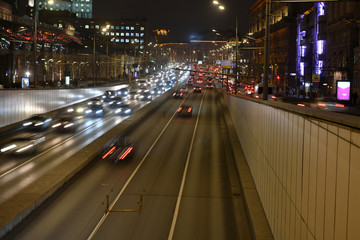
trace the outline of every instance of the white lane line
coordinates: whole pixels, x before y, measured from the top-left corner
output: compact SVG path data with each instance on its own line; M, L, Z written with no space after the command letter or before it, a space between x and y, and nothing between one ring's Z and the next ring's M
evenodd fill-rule
M126 182L119 193L118 194L109 207L109 210L113 210L112 209L127 187L141 166L156 144L167 128L172 120L175 116L177 111L175 111L175 112L165 126L153 143L140 162L136 168ZM88 240L89 240L93 239L95 235L102 225L106 219L110 212L106 212L100 220L87 239ZM182 102L181 104L185 103L186 97Z
M193 133L191 142L189 150L187 157L186 163L182 179L181 185L178 196L175 209L171 227L170 230L168 238L168 240L172 240L174 235L175 227L179 211L181 201L185 182L188 169L188 167L192 151L198 124L201 110L202 108L203 100L205 96L205 92L204 94L201 101L195 126Z

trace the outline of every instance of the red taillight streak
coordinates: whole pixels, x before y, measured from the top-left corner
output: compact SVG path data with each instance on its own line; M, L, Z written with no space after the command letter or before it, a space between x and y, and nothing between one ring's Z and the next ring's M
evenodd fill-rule
M191 112L192 108L190 108L189 107L188 112Z
M132 151L133 147L129 147L120 157L119 160L122 160Z
M181 106L178 110L179 113L182 109L182 108Z
M305 107L305 104L299 104L301 103L297 104L297 106Z
M328 106L326 104L320 103L319 102L318 106L324 107Z
M116 148L115 146L111 148L106 154L102 156L102 159L104 159L113 152Z
M276 96L272 96L272 99L276 99Z
M342 107L342 108L346 106L342 104L335 104L336 107Z

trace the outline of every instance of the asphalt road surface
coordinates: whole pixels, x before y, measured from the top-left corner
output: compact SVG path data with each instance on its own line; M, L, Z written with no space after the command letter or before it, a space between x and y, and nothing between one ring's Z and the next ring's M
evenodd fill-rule
M170 99L127 137L136 142L134 158L116 165L105 160L99 160L90 166L70 184L64 187L6 236L6 239L157 239L251 239L250 229L241 195L240 186L233 161L234 161L228 141L227 132L216 90L205 90L201 93L188 93L184 99ZM176 118L176 110L183 102L193 106L193 114L191 118ZM109 206L105 199L109 196Z

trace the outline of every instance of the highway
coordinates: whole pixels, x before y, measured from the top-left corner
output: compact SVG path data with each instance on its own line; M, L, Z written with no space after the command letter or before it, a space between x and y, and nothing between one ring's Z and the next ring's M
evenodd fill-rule
M90 166L36 210L8 235L6 239L251 239L251 234L230 147L228 141L227 132L216 90L203 90L202 93L189 93L182 99L170 99L127 136L136 142L134 158L116 165L109 161L100 159ZM175 113L182 102L193 106L192 118L178 118ZM86 138L67 143L70 148L82 143L86 144ZM108 127L111 123L104 123L102 127L86 136L101 134L101 130ZM62 151L55 147L53 154L54 158ZM107 212L106 199L109 195L109 207ZM138 204L142 195L142 204ZM137 210L126 212L121 210Z

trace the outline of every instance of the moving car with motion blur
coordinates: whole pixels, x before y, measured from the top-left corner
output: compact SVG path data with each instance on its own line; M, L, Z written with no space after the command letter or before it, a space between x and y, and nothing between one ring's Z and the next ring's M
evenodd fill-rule
M133 111L132 107L128 104L121 104L116 107L119 107L115 110L115 114L122 116L125 116L130 115L134 112Z
M23 123L23 127L30 131L44 131L48 129L51 126L52 122L52 118L48 116L43 114L38 114L40 115L35 115L30 118Z
M94 117L92 118L99 117L103 117L105 115L105 111L102 105L90 105L92 106L88 106L85 110L85 116L90 117Z
M102 105L104 101L103 100L102 98L92 98L94 99L89 99L91 100L87 102L88 107L89 106L96 105Z
M51 127L57 130L59 132L75 132L77 128L77 121L75 116L71 115L62 115L64 116L60 116L57 122Z
M129 97L129 92L130 92L128 88L122 88L116 91L118 97L119 96L126 99Z
M156 88L151 89L150 92L152 95L160 95L164 92L163 89L155 87Z
M123 98L118 96L114 98L109 102L109 108L114 109L119 108L117 107L123 103Z
M108 102L111 101L115 96L116 98L117 92L112 90L108 90L103 94L102 99L106 102Z
M196 93L201 93L202 88L198 86L194 87L194 88L193 92Z
M209 89L213 89L214 87L213 83L207 83L206 88Z
M180 117L191 117L192 115L192 107L189 105L182 105L178 108L177 112L177 116Z
M6 144L0 149L0 153L5 154L21 155L24 154L32 154L36 153L38 144L45 141L45 136L39 134L31 133L24 133L9 140L7 144Z
M144 92L140 92L137 97L137 99L141 100L142 101L150 101L152 100L152 96L150 92L148 91L142 91Z
M186 87L182 87L178 90L183 93L188 93L188 88Z
M183 93L179 91L175 91L177 92L174 92L172 96L174 97L172 98L178 99L182 99L183 97Z
M119 136L109 142L106 146L104 150L101 155L101 159L106 159L111 161L115 164L117 164L124 160L131 159L134 153L134 142L130 140L123 136L119 135Z

